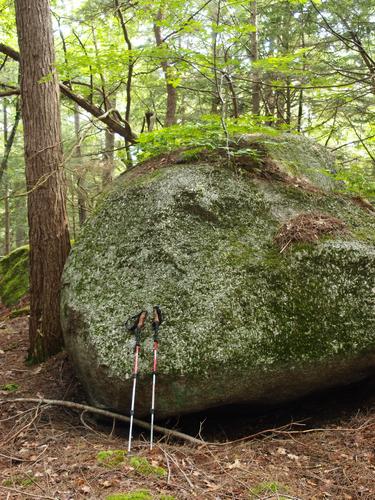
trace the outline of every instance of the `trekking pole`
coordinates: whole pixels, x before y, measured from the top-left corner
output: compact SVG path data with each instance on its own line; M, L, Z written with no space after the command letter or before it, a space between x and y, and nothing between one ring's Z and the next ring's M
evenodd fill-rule
M157 305L153 309L153 320L152 324L153 332L153 341L154 339L153 348L153 355L154 353L153 361L152 384L152 390L151 413L151 420L150 443L150 450L154 449L153 448L153 433L154 425L155 403L155 391L156 383L157 361L158 337L159 327L163 320L161 309Z
M140 335L147 317L147 311L142 311L140 314L129 319L126 323L126 325L130 331L134 333L135 337L134 362L134 367L132 376L133 378L133 383L131 404L130 417L129 439L128 444L128 452L132 451L131 450L132 432L134 415L135 401L136 385L138 374L138 363L140 348ZM129 320L136 319L132 326L129 327Z

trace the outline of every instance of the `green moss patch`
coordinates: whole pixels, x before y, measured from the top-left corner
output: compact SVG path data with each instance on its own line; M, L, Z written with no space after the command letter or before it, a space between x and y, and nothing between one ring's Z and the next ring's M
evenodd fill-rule
M15 250L0 260L0 298L2 303L8 307L15 305L18 301L28 293L29 289L29 246L24 246Z
M110 495L105 497L105 500L152 500L153 497L152 497L151 493L147 490L136 490L132 492L118 493L112 494Z
M18 390L20 386L16 383L8 383L2 386L1 385L1 390L8 392L14 392Z
M138 473L145 476L149 476L154 475L152 476L162 477L166 476L167 472L165 469L159 466L152 466L146 458L142 457L130 457L129 463Z
M97 457L97 461L98 463L107 467L112 468L116 467L124 462L127 454L127 452L123 450L107 450L98 452Z
M26 487L33 486L37 481L33 476L25 475L17 475L6 478L2 482L3 486L7 487L16 486Z
M279 500L283 500L286 498L281 495L284 494L288 494L289 488L277 482L270 481L268 482L262 482L250 489L250 495L249 497L251 500L257 498L261 495L268 494L267 499L271 493L276 494Z

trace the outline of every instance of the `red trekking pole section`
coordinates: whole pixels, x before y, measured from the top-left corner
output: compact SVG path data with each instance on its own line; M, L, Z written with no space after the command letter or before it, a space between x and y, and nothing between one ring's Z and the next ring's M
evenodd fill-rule
M154 334L153 337L154 341L153 346L153 361L152 384L152 390L151 413L151 421L150 444L150 451L153 447L153 434L154 426L155 404L155 394L156 382L157 364L158 342L158 334L160 325L163 319L161 311L159 307L155 306L153 309L153 321L152 326Z
M131 452L132 433L134 414L135 401L136 385L139 371L138 367L140 347L140 335L147 317L147 311L142 311L139 315L130 319L136 319L133 325L129 327L127 322L128 329L134 333L135 337L134 363L133 374L132 373L133 380L133 384L131 404L130 417L129 439L128 444L128 452Z

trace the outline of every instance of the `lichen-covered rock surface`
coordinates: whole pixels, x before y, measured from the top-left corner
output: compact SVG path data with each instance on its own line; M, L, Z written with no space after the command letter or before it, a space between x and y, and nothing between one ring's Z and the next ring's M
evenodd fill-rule
M7 307L12 307L29 293L29 246L23 246L16 249L4 257L0 261L0 301Z
M157 392L157 416L164 417L232 403L274 403L298 397L316 390L361 379L375 370L375 243L375 216L352 202L349 197L333 192L333 182L322 171L332 168L333 160L323 148L307 139L288 135L274 138L264 136L241 138L240 167L230 168L226 159L220 155L187 163L180 162L157 168L151 162L120 176L87 223L69 258L63 277L62 300L62 320L66 345L91 403L125 413L129 412L132 378L134 338L123 326L127 317L158 303L166 316L160 332ZM315 243L296 243L281 253L274 240L280 226L299 214L318 212L333 216L345 222L346 231L320 239ZM136 416L143 417L149 413L151 400L152 334L149 321L142 335L140 377L137 388Z

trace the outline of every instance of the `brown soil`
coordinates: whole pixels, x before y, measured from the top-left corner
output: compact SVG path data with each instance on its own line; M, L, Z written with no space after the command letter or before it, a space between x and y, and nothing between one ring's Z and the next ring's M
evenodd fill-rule
M140 434L134 440L133 453L165 468L167 474L164 478L142 475L125 461L110 469L97 461L98 451L126 449L128 427L95 421L87 414L82 415L60 407L49 407L26 403L10 403L14 397L43 397L84 402L84 397L75 378L66 355L62 353L39 366L26 366L24 360L27 353L27 318L16 318L3 320L0 325L0 399L0 498L25 500L37 498L62 499L103 499L116 492L127 492L143 489L150 491L155 499L163 495L173 495L175 499L308 499L375 499L375 410L374 385L362 383L342 398L331 394L324 399L301 402L276 410L264 410L262 414L252 412L248 409L212 412L206 416L186 417L180 424L164 421L164 425L175 425L196 435L201 431L202 437L218 443L211 446L194 447L180 442L167 442L161 437L152 453L148 450L148 433ZM14 392L5 389L6 384L16 384Z
M281 252L285 251L292 243L316 243L321 236L340 234L347 232L346 226L344 222L330 215L318 212L312 212L308 213L301 213L284 223L278 231L274 239Z

